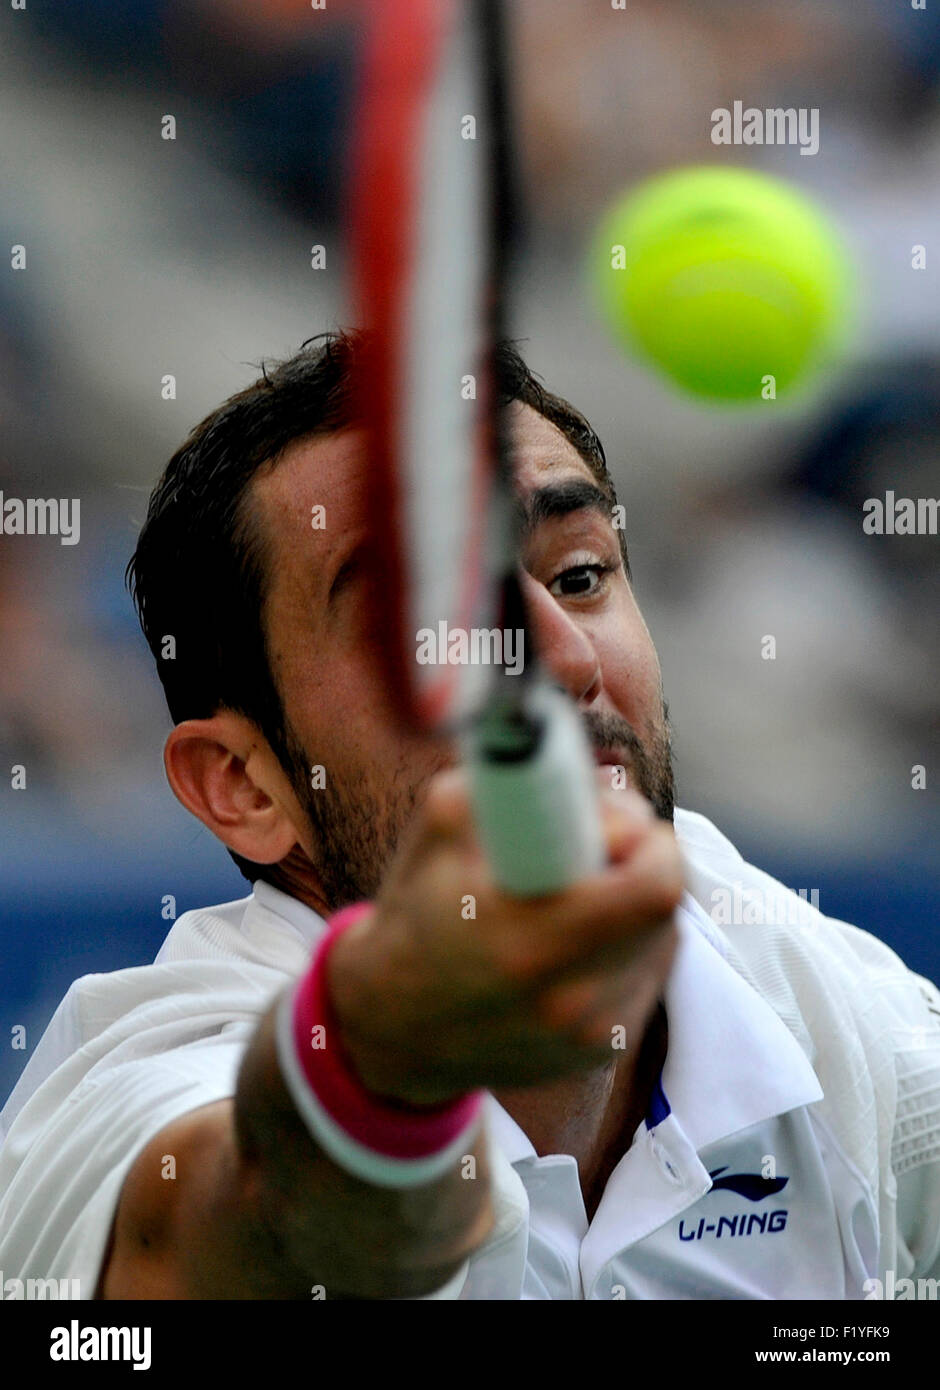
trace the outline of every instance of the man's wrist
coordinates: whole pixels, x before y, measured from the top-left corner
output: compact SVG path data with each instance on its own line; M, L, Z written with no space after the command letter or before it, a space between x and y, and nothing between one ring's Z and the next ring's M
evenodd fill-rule
M374 963L369 940L375 912L374 906L344 932L333 945L326 968L329 999L339 1031L339 1039L348 1063L365 1088L378 1098L417 1108L434 1107L458 1098L459 1092L416 1081L414 1069L409 1067L394 1039L382 1025L390 997L394 999L394 984L383 971L371 969Z
M341 1040L338 1018L331 997L327 969L334 949L353 926L371 911L369 904L356 904L333 916L315 951L310 969L280 1000L275 1021L276 1046L282 1077L313 1138L340 1167L370 1184L394 1188L419 1187L443 1177L455 1164L480 1127L483 1091L473 1091L431 1106L413 1106L410 1102L370 1090L352 1064L347 1047Z
M326 967L326 985L330 1004L339 1033L338 1041L350 1067L365 1088L381 1100L409 1103L399 1087L407 1087L404 1078L397 1077L393 1059L396 1051L390 1039L381 1039L380 1014L382 1004L378 991L372 982L370 967L369 934L375 911L374 907L350 927L333 945Z

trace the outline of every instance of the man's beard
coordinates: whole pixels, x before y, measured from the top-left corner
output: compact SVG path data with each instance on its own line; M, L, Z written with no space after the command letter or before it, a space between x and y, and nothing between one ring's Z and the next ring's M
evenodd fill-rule
M625 771L630 782L651 804L658 818L672 823L675 809L675 790L668 705L663 700L661 728L652 734L646 744L640 739L630 724L617 713L587 711L583 717L590 742L596 750L622 749L628 756Z
M413 782L404 760L379 797L363 778L349 784L327 768L324 787L312 786L310 765L298 736L284 715L278 739L280 760L309 822L318 854L313 866L330 912L345 905L375 898L402 835L419 805L430 773ZM617 714L588 712L583 717L589 741L596 750L622 749L629 759L624 768L630 783L650 802L658 818L672 822L675 806L675 791L667 704L663 703L661 729L644 744L629 723Z
M351 903L375 899L404 829L413 818L426 778L411 782L404 761L378 796L365 777L348 781L326 766L323 787L312 786L311 769L300 740L287 718L283 719L279 742L279 758L309 823L316 852L313 865L324 899L331 913Z

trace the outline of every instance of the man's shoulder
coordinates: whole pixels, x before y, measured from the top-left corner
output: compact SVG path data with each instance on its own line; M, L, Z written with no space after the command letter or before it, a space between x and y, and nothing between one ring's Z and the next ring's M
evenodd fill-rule
M203 1042L233 1039L236 1033L247 1033L306 956L289 934L264 921L253 897L187 912L174 922L153 963L81 976L70 985L0 1113L0 1143L29 1099L45 1087L70 1093L116 1068L149 1062Z
M677 838L681 846L691 852L696 851L730 861L740 861L742 857L730 840L703 814L684 808L676 807L674 815L674 826Z
M268 908L265 895L253 893L245 898L185 911L172 924L152 963L83 976L74 981L60 1007L69 1018L82 1046L129 1015L153 1010L182 1017L193 1012L219 1019L241 1000L253 1007L257 994L267 995L283 981L301 971L310 951L286 921ZM137 1017L133 1026L140 1027L142 1019Z
M762 996L799 1042L818 1075L825 1095L819 1107L845 1152L873 1186L890 1182L890 1174L919 1167L936 1155L940 1134L940 990L908 968L895 952L871 933L822 913L814 902L796 894L747 861L704 816L678 812L676 830L685 855L689 892L725 945L727 962Z
M256 1007L258 996L267 997L293 969L297 961L289 943L280 942L273 933L259 933L255 928L257 912L254 896L236 901L187 911L174 922L152 963L81 977L74 982L65 998L82 1046L128 1019L121 1030L137 1029L162 1019L196 1017L220 1022L231 1009L239 1015Z
M728 960L766 1000L796 1036L817 1067L842 1054L856 1067L864 1051L866 1069L908 1070L907 1056L936 1050L940 1017L940 991L934 983L919 976L887 945L870 932L823 913L814 897L799 895L747 861L707 818L696 813L677 812L676 832L685 856L689 892L725 944Z
M869 931L822 912L818 892L809 888L795 891L744 858L729 839L702 814L678 809L675 820L676 834L685 859L689 892L710 920L732 944L734 949L746 955L765 954L774 946L783 951L842 960L846 966L880 978L910 972L893 950Z

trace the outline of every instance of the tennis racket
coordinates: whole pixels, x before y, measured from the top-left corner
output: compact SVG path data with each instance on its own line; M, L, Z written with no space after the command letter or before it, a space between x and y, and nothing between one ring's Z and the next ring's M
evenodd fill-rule
M601 867L604 855L594 764L583 724L572 701L538 669L518 577L520 536L494 352L504 333L506 280L515 209L507 102L506 49L500 0L385 0L374 10L365 59L355 147L351 235L353 283L359 321L370 335L361 406L370 440L372 530L380 567L380 652L398 712L410 725L456 736L468 769L477 831L495 879L505 891L523 897L550 893Z

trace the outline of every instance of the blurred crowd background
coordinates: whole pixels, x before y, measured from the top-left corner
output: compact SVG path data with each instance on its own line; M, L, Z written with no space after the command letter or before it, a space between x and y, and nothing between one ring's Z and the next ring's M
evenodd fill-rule
M937 753L938 537L864 536L861 507L867 496L931 497L940 493L940 4L916 11L903 0L649 0L512 0L513 61L527 219L511 324L532 367L587 414L603 438L627 514L637 596L661 656L675 734L680 805L706 813L750 858L795 889L818 890L820 909L880 934L916 968L940 978ZM27 1025L27 1052L0 1045L1 1099L76 975L149 962L177 912L248 892L222 848L176 804L164 781L161 754L169 717L122 579L154 480L188 429L224 397L254 379L260 359L287 355L315 332L349 324L341 220L364 5L338 0L317 11L301 0L53 0L3 15L0 48L1 246L26 245L27 270L0 275L0 486L6 495L81 498L81 543L0 535L0 1039ZM627 187L657 170L698 162L739 163L783 176L815 195L841 227L859 270L862 298L852 354L837 377L795 404L722 411L685 399L622 354L593 316L583 277L584 251L602 210ZM820 153L807 159L794 147L713 147L710 112L735 102L820 108ZM911 247L927 245L927 270L911 270ZM27 788L10 788L12 765L26 765ZM326 270L311 269L312 245L326 246ZM760 658L764 635L776 636L776 661ZM176 140L161 139L163 115L176 116ZM927 789L913 791L911 768L926 766ZM165 375L176 377L176 400L161 397Z

